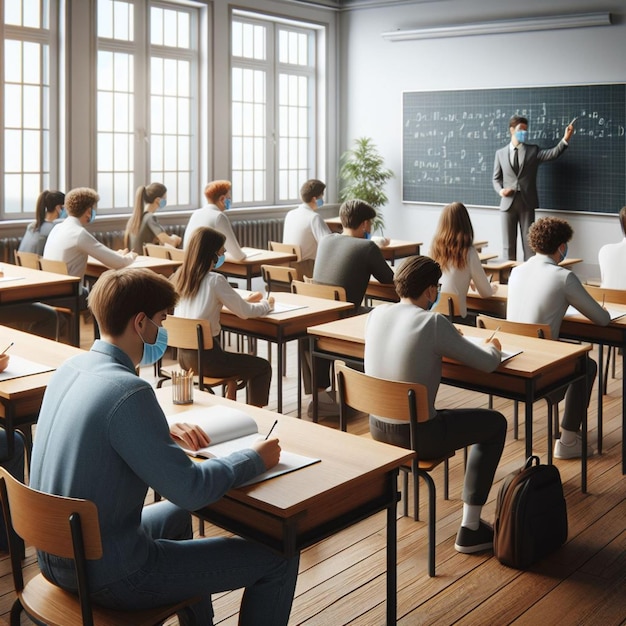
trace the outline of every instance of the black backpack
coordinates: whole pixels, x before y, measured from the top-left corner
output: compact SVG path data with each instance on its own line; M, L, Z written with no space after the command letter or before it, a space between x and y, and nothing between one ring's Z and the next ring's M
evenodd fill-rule
M540 465L540 458L532 455L523 467L507 476L499 490L497 501L494 529L494 553L500 562L508 566L520 569L526 569L534 563L557 549L566 541L568 532L567 512L559 470L553 465Z

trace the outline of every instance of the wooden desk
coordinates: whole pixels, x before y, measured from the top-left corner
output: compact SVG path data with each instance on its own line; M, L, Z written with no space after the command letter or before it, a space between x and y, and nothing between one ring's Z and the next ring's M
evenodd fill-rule
M603 345L622 347L622 473L626 475L626 347L626 317L622 317L613 321L606 327L599 326L580 314L568 316L563 320L560 330L560 336L593 343L599 344L598 383L598 453L602 452L602 436L603 382L604 378L603 361ZM606 303L608 308L626 311L626 305Z
M344 230L340 219L337 215L337 217L327 218L324 220L325 222L333 233L340 233Z
M506 318L506 314L508 293L508 285L499 284L497 290L493 295L486 297L482 297L478 292L471 289L468 292L466 299L467 309L475 313L482 313L493 316L502 318Z
M533 403L556 390L586 376L586 354L592 346L544 340L499 332L499 338L504 348L524 350L521 354L502 364L493 373L486 373L447 359L442 360L442 383L462 388L525 402L525 459L532 455ZM330 359L347 359L357 365L362 365L364 356L366 315L360 315L309 328L312 356ZM587 476L586 441L587 437L586 412L582 425L583 441L583 453L581 475L582 490L586 492ZM488 337L492 332L463 325L463 333L468 336Z
M485 240L474 240L473 245L479 253L482 252L482 247L487 247L489 241Z
M259 423L259 432L267 432L276 418L278 422L275 432L285 450L321 459L320 463L250 486L231 490L217 502L195 513L206 520L233 533L258 542L288 557L321 540L382 510L387 510L387 625L396 624L396 561L397 553L396 506L399 498L396 484L398 468L413 457L411 451L288 417L247 405L242 405L208 393L194 391L194 405L174 406L171 401L171 388L163 388L155 391L167 416L178 412L184 420L184 411L192 407L221 405L236 406L252 416Z
M393 267L395 264L395 260L399 258L415 255L419 255L422 243L423 242L413 242L394 239L391 239L388 245L380 247L383 256Z
M515 267L522 264L522 261L500 260L496 261L488 261L482 265L487 275L493 275L496 280L504 284L507 284L511 270ZM579 258L569 258L569 257L558 263L562 267L569 268L574 265L582 262L583 259Z
M497 258L499 256L495 253L487 253L479 252L479 259L482 265L490 260Z
M0 344L4 347L13 342L9 353L51 367L51 371L42 373L29 375L0 382L0 423L7 432L9 455L13 455L15 430L21 426L30 426L37 421L44 393L53 371L67 359L82 352L79 348L74 347L0 325ZM29 429L25 434L29 449L32 442Z
M310 297L283 292L273 294L276 302L293 305L304 305L304 307L291 311L280 313L271 312L264 316L255 318L241 319L227 309L223 309L220 318L221 327L225 330L272 342L277 344L277 367L274 371L277 379L277 394L278 412L282 412L282 397L283 345L292 340L306 336L308 327L314 325L338 319L343 312L352 308L352 303ZM298 415L300 416L301 395L300 374L300 353L298 349Z
M51 305L68 308L72 311L71 335L70 339L73 345L78 346L80 342L79 335L79 292L80 278L72 276L57 274L10 264L0 264L0 268L4 273L4 278L13 280L0 280L0 306L7 305L28 304L42 301Z
M219 269L215 270L216 271L230 277L246 279L246 289L252 290L252 278L261 276L261 265L287 265L296 260L296 256L292 254L245 247L243 249L249 256L240 261L236 261L227 259Z
M373 277L371 277L365 294L365 298L380 300L390 302L398 302L399 300L394 284L383 284Z
M182 261L167 259L151 256L146 256L140 255L127 267L139 267L146 268L168 277L182 264ZM85 274L86 278L93 282L109 269L108 267L98 260L89 256Z

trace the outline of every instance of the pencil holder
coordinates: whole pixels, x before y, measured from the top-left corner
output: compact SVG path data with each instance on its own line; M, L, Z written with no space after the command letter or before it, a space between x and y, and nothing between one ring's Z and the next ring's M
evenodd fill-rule
M184 372L172 372L172 400L174 404L180 405L193 404L193 372Z

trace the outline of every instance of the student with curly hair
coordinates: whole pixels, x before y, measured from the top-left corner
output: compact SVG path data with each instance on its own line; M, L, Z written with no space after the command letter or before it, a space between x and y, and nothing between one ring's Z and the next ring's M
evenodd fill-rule
M573 272L558 265L567 257L568 243L574 234L571 226L564 220L547 216L537 221L531 226L528 237L530 246L536 255L511 271L508 287L507 319L517 322L550 325L553 340L559 337L561 323L570 304L596 324L606 326L610 321L610 314L593 299ZM582 440L579 431L584 413L587 409L597 370L597 363L587 356L587 379L572 383L567 390L565 408L561 425L561 438L555 443L554 458L567 459L580 457L582 453Z

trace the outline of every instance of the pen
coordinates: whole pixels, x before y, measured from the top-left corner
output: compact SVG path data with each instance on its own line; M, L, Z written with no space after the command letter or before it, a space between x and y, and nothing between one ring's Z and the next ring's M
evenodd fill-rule
M487 342L489 342L494 338L496 334L500 329L502 327L498 326L493 332L489 338L488 337Z
M0 356L4 355L14 344L14 342L11 342L0 354Z
M578 116L577 116L573 118L569 125L573 125L576 121L578 118Z
M275 420L275 421L267 434L265 438L265 440L268 440L269 437L278 423L278 420Z

